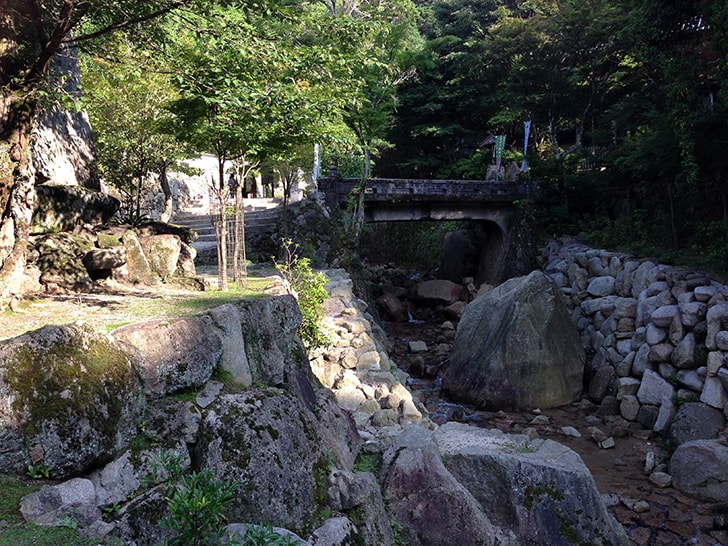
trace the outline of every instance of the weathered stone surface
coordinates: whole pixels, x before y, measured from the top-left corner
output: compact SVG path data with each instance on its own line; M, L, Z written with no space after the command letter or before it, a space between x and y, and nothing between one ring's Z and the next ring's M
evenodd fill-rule
M506 544L515 544L515 541L506 541L484 514L480 505L467 489L457 481L445 467L431 432L416 425L412 425L399 435L393 445L385 452L381 474L383 495L390 499L389 512L403 526L402 537L410 546L449 546L453 544L485 545Z
M29 258L40 272L39 280L46 290L51 292L61 289L81 290L86 289L90 286L92 281L81 259L86 252L92 248L92 242L66 233L57 233L32 238Z
M330 473L328 494L332 509L336 511L357 509L363 515L357 523L358 533L362 535L365 544L375 544L384 546L392 544L393 534L378 482L373 474L368 472L355 473L342 470L335 470Z
M458 300L463 289L461 285L448 280L437 279L419 282L410 289L409 298L421 305L428 305L432 306L443 305L448 305Z
M119 209L119 201L112 196L76 186L52 185L37 185L36 189L37 197L32 222L32 234L66 231L72 231L75 226L83 224L102 224L108 221Z
M139 238L141 245L150 267L153 273L157 275L160 279L164 280L174 275L176 270L180 254L182 242L179 237L175 235L168 234L166 235L157 235Z
M209 379L223 351L222 341L209 316L197 318L182 318L171 321L155 320L127 325L114 331L113 336L118 342L125 343L137 349L140 355L142 376L148 391L151 395L162 396L182 390L200 387Z
M48 526L58 525L62 518L70 518L83 525L100 519L101 513L96 504L96 497L93 483L89 480L81 478L75 478L57 485L44 485L41 490L22 497L20 510L27 522Z
M47 326L7 341L0 342L0 469L6 472L24 473L29 465L42 465L50 469L52 477L60 479L76 475L109 458L135 436L143 411L145 398L134 360L109 336L98 332L83 324L64 326Z
M697 402L691 402L681 405L676 414L669 429L668 436L671 441L676 445L680 445L689 441L704 439L713 439L725 426L725 417L721 411L706 404Z
M93 249L86 253L82 259L83 264L87 270L92 271L111 269L120 267L126 263L127 259L127 250L123 247L113 247L115 248L97 249Z
M228 512L228 517L235 521L271 521L295 531L303 528L326 502L325 493L322 498L316 491L326 491L328 486L329 461L325 444L318 441L316 418L297 398L279 389L250 389L240 394L223 395L209 409L201 424L196 454L202 469L210 469L218 479L232 479L240 485L235 492L235 500Z
M481 407L498 408L546 408L562 405L575 400L582 390L583 354L578 334L570 318L559 290L545 274L535 272L528 276L512 279L470 303L459 323L449 366L443 377L443 392L449 396Z
M229 373L236 382L244 386L252 385L252 375L245 348L245 340L242 332L241 319L238 308L231 304L227 304L207 311L214 325L218 329L222 343L222 352L219 363L222 368Z
M723 385L722 381L717 377L712 377L708 376L705 380L700 398L700 401L715 408L721 409L725 408L728 403L728 392Z
M643 376L639 389L637 393L637 397L642 404L650 404L659 406L665 398L671 399L674 394L674 387L657 373L651 370L646 370Z
M394 295L389 293L385 293L377 299L376 303L383 312L384 316L389 320L395 322L406 322L408 319L408 310L402 301Z
M241 301L237 306L240 317L247 358L254 381L271 386L284 384L286 377L286 369L292 365L305 367L305 373L309 372L308 362L302 362L305 352L297 336L297 331L302 319L300 310L293 296L287 295L254 300Z
M113 274L114 278L124 281L152 285L158 283L160 279L153 271L139 239L132 229L125 231L121 238L123 244L127 251L127 260L125 267L114 269Z
M341 516L327 519L322 526L313 531L310 538L311 541L318 546L344 546L350 544L354 544L364 539L357 528L347 517Z
M670 460L669 471L673 478L673 486L684 493L713 502L728 503L728 447L711 440L694 440L682 444L675 451Z
M434 436L447 468L475 498L493 523L511 531L518 537L519 543L558 544L567 542L588 542L599 536L607 544L624 545L629 544L625 531L608 512L591 475L578 454L566 447L550 440L529 440L527 436L504 434L497 430L486 430L450 421L435 431Z

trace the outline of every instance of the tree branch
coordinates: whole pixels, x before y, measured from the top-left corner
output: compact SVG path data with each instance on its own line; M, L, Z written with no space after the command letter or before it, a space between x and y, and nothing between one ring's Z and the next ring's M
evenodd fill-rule
M65 39L60 43L77 43L90 40L109 33L151 20L171 12L179 7L183 6L187 0L176 0L169 5L156 11L136 18L118 22L107 26L95 32L75 37L70 37Z

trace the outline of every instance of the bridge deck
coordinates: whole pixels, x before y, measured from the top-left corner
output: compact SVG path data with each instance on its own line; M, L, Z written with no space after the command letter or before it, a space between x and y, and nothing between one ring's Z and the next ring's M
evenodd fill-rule
M529 188L525 183L519 182L468 180L430 180L408 179L389 179L375 178L367 181L364 198L365 202L419 201L456 202L490 201L509 202L525 198L529 195ZM328 178L320 178L319 185L324 192L331 196L335 195L339 202L345 201L350 194L357 191L360 183L360 179Z

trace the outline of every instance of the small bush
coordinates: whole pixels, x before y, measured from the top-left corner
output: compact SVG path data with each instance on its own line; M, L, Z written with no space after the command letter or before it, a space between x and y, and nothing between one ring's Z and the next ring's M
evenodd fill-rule
M298 245L286 238L283 242L284 262L275 264L277 269L288 283L290 292L297 298L302 315L302 323L299 329L299 334L307 350L327 345L330 341L320 327L321 321L325 315L325 303L329 297L326 288L327 278L323 273L314 271L310 264L310 259L297 255Z

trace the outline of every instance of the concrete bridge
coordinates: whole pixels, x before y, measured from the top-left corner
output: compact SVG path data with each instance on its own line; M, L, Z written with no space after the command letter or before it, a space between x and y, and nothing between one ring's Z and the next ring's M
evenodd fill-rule
M442 220L466 220L478 222L481 227L479 281L500 282L504 277L521 273L518 271L510 271L507 265L514 235L514 220L517 201L528 197L530 190L528 184L518 181L472 180L433 180L372 178L368 180L364 189L364 222ZM330 172L329 176L318 179L319 187L326 195L326 200L330 207L346 208L351 198L359 195L361 184L360 179L342 178Z

